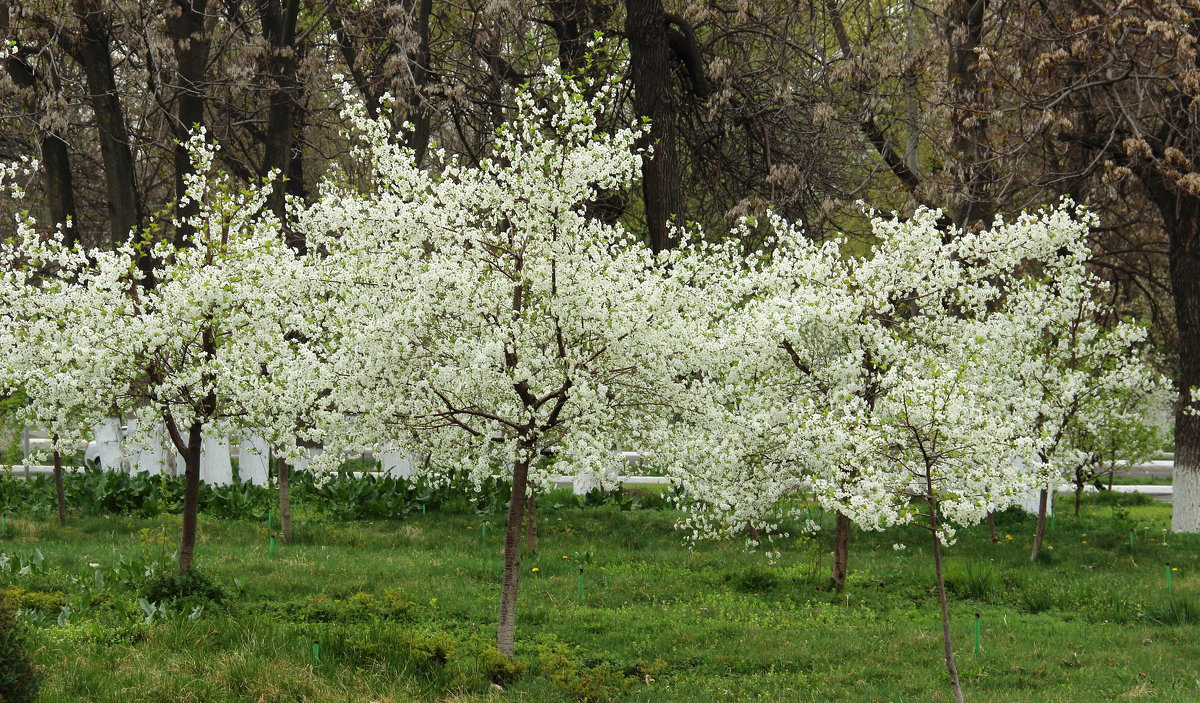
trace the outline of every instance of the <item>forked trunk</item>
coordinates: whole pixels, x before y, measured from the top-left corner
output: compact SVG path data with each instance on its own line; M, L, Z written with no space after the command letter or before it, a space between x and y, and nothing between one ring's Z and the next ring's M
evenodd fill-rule
M278 476L280 521L282 540L284 544L290 543L292 536L292 526L289 487L289 467L286 458L281 457L276 459L276 463Z
M537 500L536 493L531 493L528 498L527 504L528 512L527 518L526 545L528 551L532 554L537 554L538 550Z
M1031 561L1037 559L1039 555L1043 544L1046 524L1049 491L1044 488L1039 491L1039 507L1037 523L1030 557Z
M928 502L930 508L932 535L936 577L943 631L945 661L957 703L963 703L964 699L953 653L947 598L944 579L940 540L938 535L939 519L936 499L929 495Z
M833 564L831 574L831 584L834 589L840 591L844 588L848 563L848 550L851 522L849 517L839 511L836 515L834 542Z
M53 453L53 466L58 517L60 524L65 525L67 521L67 511L64 486L61 455L57 448ZM57 442L57 436L54 441Z
M198 509L198 498L200 478L200 459L202 439L200 423L194 422L189 429L186 451L184 455L185 465L185 481L181 539L178 560L178 571L182 576L191 572L197 531Z
M986 514L986 520L989 531L990 538L993 543L999 543L1000 539L995 525L994 514L991 510Z
M497 637L497 648L500 653L512 658L514 654L515 614L520 572L520 542L523 510L526 497L529 463L524 457L516 462L513 469L513 478L509 509L506 524L504 546L504 565Z

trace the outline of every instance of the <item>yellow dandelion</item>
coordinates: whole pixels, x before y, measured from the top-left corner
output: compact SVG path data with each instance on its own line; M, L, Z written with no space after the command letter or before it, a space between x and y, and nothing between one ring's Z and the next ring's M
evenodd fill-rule
M1005 539L1010 541L1014 538L1009 534L1006 534L1005 537Z
M532 567L531 571L537 573L535 572L539 572L539 568L537 567Z
M1081 544L1087 544L1087 541L1085 540L1081 540Z
M1170 569L1174 572L1177 572L1178 570L1178 568L1177 567L1173 567Z
M562 559L566 560L570 558L569 557L568 555L562 555Z

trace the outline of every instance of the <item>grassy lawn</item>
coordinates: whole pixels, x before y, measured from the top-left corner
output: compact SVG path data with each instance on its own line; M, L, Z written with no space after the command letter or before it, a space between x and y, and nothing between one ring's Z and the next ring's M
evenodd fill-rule
M301 522L293 544L270 551L270 529L261 521L202 519L197 564L228 596L215 602L192 597L160 609L140 601L149 568L169 572L179 518L75 517L65 529L46 519L8 516L0 550L11 559L0 582L25 609L30 643L47 676L39 702L50 702L419 701L949 701L928 538L921 531L853 534L849 583L843 595L825 590L833 519L815 513L826 529L818 536L785 539L776 564L734 542L687 545L672 527L672 512L559 505L552 494L541 500L541 555L525 558L518 614L518 664L512 666L492 653L501 566L501 514L417 514L402 522ZM1171 507L1134 496L1088 496L1081 518L1059 514L1043 562L1027 561L1033 519L1008 513L997 517L1002 542L993 545L983 527L966 531L949 551L948 580L958 663L969 701L1200 700L1200 538L1165 534ZM974 653L975 613L980 614L980 652ZM1165 582L1167 562L1174 568L1170 597Z

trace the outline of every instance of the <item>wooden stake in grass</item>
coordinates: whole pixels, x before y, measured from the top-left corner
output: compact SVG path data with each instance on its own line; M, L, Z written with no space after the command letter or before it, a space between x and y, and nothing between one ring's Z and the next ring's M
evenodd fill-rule
M281 537L284 544L290 543L292 539L292 528L290 494L290 467L284 457L278 457L276 461L278 479Z
M578 570L578 603L582 606L584 599L584 570L581 566Z

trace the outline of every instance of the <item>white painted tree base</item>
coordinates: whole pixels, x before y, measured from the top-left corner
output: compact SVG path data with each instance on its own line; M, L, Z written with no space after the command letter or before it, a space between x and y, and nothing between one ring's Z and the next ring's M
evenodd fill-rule
M116 418L107 418L104 422L95 426L95 446L87 454L86 458L91 460L93 456L98 459L101 467L105 470L119 470L122 465L122 449L121 426L120 420Z
M414 452L406 450L397 450L388 445L380 455L381 470L384 475L399 479L409 479L415 474L415 465L417 458Z
M151 475L169 474L174 475L174 469L183 465L182 457L169 439L162 423L158 421L147 421L148 427L137 418L130 418L128 425L128 438L125 446L130 455L131 473L147 473Z
M1035 515L1038 514L1040 506L1040 489L1032 489L1024 494L1019 505L1025 512ZM1054 498L1056 491L1050 490L1048 494L1047 511L1047 515L1053 514Z
M266 486L268 482L270 454L270 449L265 440L260 435L248 435L243 437L240 443L239 460L239 480L261 486Z
M1200 466L1186 466L1176 462L1173 473L1173 492L1172 531L1180 533L1200 533Z
M227 440L220 438L205 437L202 441L202 445L200 461L200 478L202 482L215 486L227 486L233 484L233 478L229 444Z

